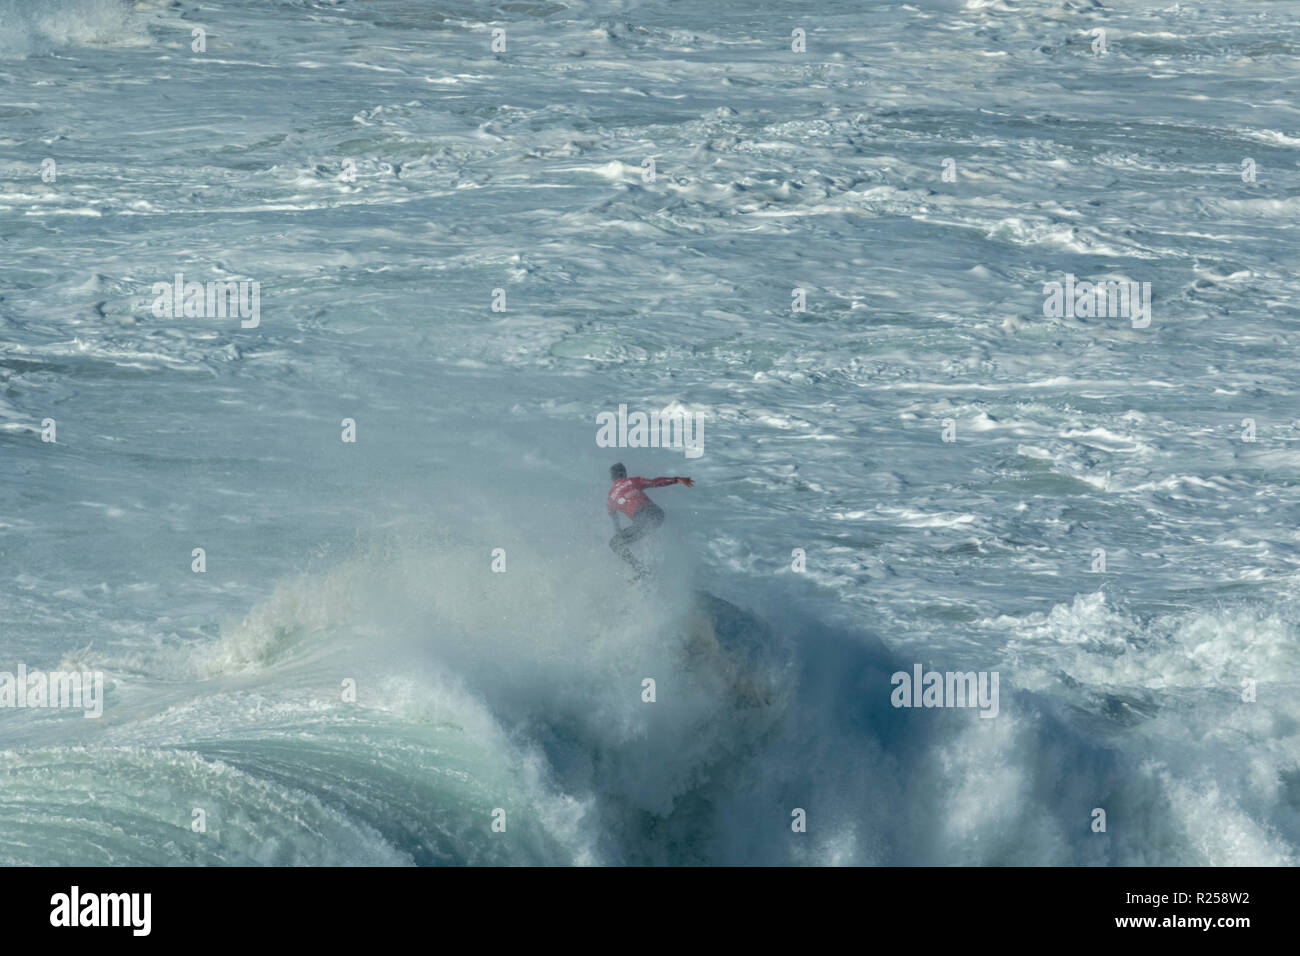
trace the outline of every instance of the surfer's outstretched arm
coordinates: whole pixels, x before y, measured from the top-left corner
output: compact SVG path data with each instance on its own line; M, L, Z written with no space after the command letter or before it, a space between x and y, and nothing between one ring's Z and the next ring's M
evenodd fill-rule
M693 480L685 477L661 477L652 479L637 479L639 488L657 488L679 483L684 484L688 487L693 487Z

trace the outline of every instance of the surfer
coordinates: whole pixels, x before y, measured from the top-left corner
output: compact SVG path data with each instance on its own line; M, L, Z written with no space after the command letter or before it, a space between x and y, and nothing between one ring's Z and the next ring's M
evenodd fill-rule
M664 519L664 511L644 494L643 489L667 486L680 483L693 488L693 480L688 477L662 477L651 479L639 477L628 477L625 465L617 463L609 469L613 484L607 496L607 509L616 532L610 542L611 549L635 570L634 580L644 576L648 569L632 555L629 545L660 525ZM620 528L619 513L632 520L627 528Z

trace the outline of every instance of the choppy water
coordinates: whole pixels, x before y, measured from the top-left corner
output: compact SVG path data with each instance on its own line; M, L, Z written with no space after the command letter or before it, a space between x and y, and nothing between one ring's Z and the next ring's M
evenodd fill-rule
M1295 864L1300 850L1300 657L1296 644L1300 442L1297 409L1300 5L1293 2L520 2L0 2L0 670L81 666L106 672L105 715L0 709L0 863L802 863ZM615 457L637 474L692 474L698 485L651 492L667 513L665 572L643 595L609 561L604 475ZM706 412L704 455L595 446L597 413L672 404ZM913 667L1000 673L1000 714L891 708L889 674ZM1151 320L1045 317L1043 285L1066 276L1151 283ZM259 282L261 323L154 315L152 286L184 278ZM791 809L807 810L808 832L791 833ZM737 606L697 606L701 588Z

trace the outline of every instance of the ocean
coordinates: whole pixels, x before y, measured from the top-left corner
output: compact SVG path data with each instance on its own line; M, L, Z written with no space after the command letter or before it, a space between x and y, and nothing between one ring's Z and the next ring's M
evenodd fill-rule
M1300 376L1300 255L1300 3L1253 1L954 0L785 2L598 0L0 0L0 865L1295 865L1300 857ZM632 475L694 478L647 492L668 516L636 549L656 570L638 585L609 547L608 468L621 460ZM99 679L95 708L18 703L32 672ZM664 412L699 440L677 444L599 422ZM951 674L977 676L997 702L953 701Z

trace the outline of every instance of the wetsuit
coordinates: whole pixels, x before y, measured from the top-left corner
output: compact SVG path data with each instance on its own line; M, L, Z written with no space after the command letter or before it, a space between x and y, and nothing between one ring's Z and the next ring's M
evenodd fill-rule
M638 576L647 572L645 566L632 555L629 545L660 525L664 519L664 511L644 494L643 488L661 487L677 483L679 479L672 477L663 477L652 479L637 477L625 477L614 482L607 497L607 510L617 531L610 541L610 548L637 571ZM629 527L619 530L617 515L619 511L633 521Z

